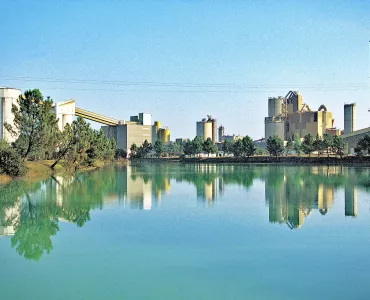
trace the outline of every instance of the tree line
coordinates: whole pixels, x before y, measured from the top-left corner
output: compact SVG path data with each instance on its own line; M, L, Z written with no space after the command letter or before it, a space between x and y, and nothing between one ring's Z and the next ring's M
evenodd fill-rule
M14 143L9 144L4 141L0 142L0 173L5 173L12 176L19 176L24 175L27 170L23 162L30 160L54 160L50 168L54 168L61 160L65 161L68 168L78 169L85 166L93 166L102 162L111 161L115 158L116 152L116 143L114 139L108 139L104 134L102 130L94 130L90 126L83 118L79 117L70 124L67 124L61 132L58 128L58 120L52 110L53 102L50 97L44 98L42 94L37 88L33 90L28 90L17 99L18 106L13 104L12 111L14 118L13 125L5 123L4 126L16 139Z

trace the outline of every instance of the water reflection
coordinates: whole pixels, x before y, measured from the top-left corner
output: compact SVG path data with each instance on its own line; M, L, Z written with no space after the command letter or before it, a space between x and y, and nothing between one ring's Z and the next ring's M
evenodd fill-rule
M11 245L18 253L27 259L38 260L46 253L50 253L53 248L51 237L57 234L60 229L60 222L66 222L81 227L91 219L90 212L94 209L101 209L105 206L117 205L133 209L151 210L161 205L163 196L170 193L171 184L189 184L195 188L194 199L206 207L215 206L218 198L233 199L227 197L228 187L242 186L248 191L257 180L264 183L266 205L268 206L268 219L269 223L284 224L293 229L302 227L306 217L316 211L322 215L328 214L333 207L336 193L344 193L344 216L349 217L357 217L357 193L359 189L367 190L370 186L369 169L361 168L321 167L258 166L232 165L186 165L138 164L109 167L96 172L84 173L72 176L54 176L47 180L35 183L24 181L16 181L0 187L0 235L11 236Z

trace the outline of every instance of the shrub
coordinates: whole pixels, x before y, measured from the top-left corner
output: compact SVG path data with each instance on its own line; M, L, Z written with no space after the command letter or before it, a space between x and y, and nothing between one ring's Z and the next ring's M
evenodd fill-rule
M0 145L0 173L4 173L8 175L13 177L25 175L27 169L24 164L23 160L15 150L15 149L10 147L8 144L1 140Z

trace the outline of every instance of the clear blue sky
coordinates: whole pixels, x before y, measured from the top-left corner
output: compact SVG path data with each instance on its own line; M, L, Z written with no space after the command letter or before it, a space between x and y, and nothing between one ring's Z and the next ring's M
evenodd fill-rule
M195 137L195 122L210 114L225 126L227 134L250 134L254 139L264 136L264 118L267 114L267 97L284 95L291 89L300 91L305 101L315 110L323 103L333 112L337 127L343 128L343 103L357 102L358 128L370 126L369 58L370 22L370 1L194 1L70 1L17 1L3 0L0 4L1 11L0 84L21 89L39 88L45 96L49 95L56 101L75 98L79 107L119 119L125 119L140 112L151 112L154 120L159 120L170 128L172 137ZM15 77L52 78L60 81L32 81L23 79L11 80ZM71 83L70 80L86 80L86 83ZM115 80L118 84L105 84Z

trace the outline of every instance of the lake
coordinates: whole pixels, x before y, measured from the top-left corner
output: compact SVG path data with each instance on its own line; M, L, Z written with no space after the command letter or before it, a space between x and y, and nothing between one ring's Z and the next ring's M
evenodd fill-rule
M212 165L151 164L147 163L107 167L97 171L67 176L55 176L40 182L15 181L0 187L0 299L326 299L370 299L370 169L334 166Z

